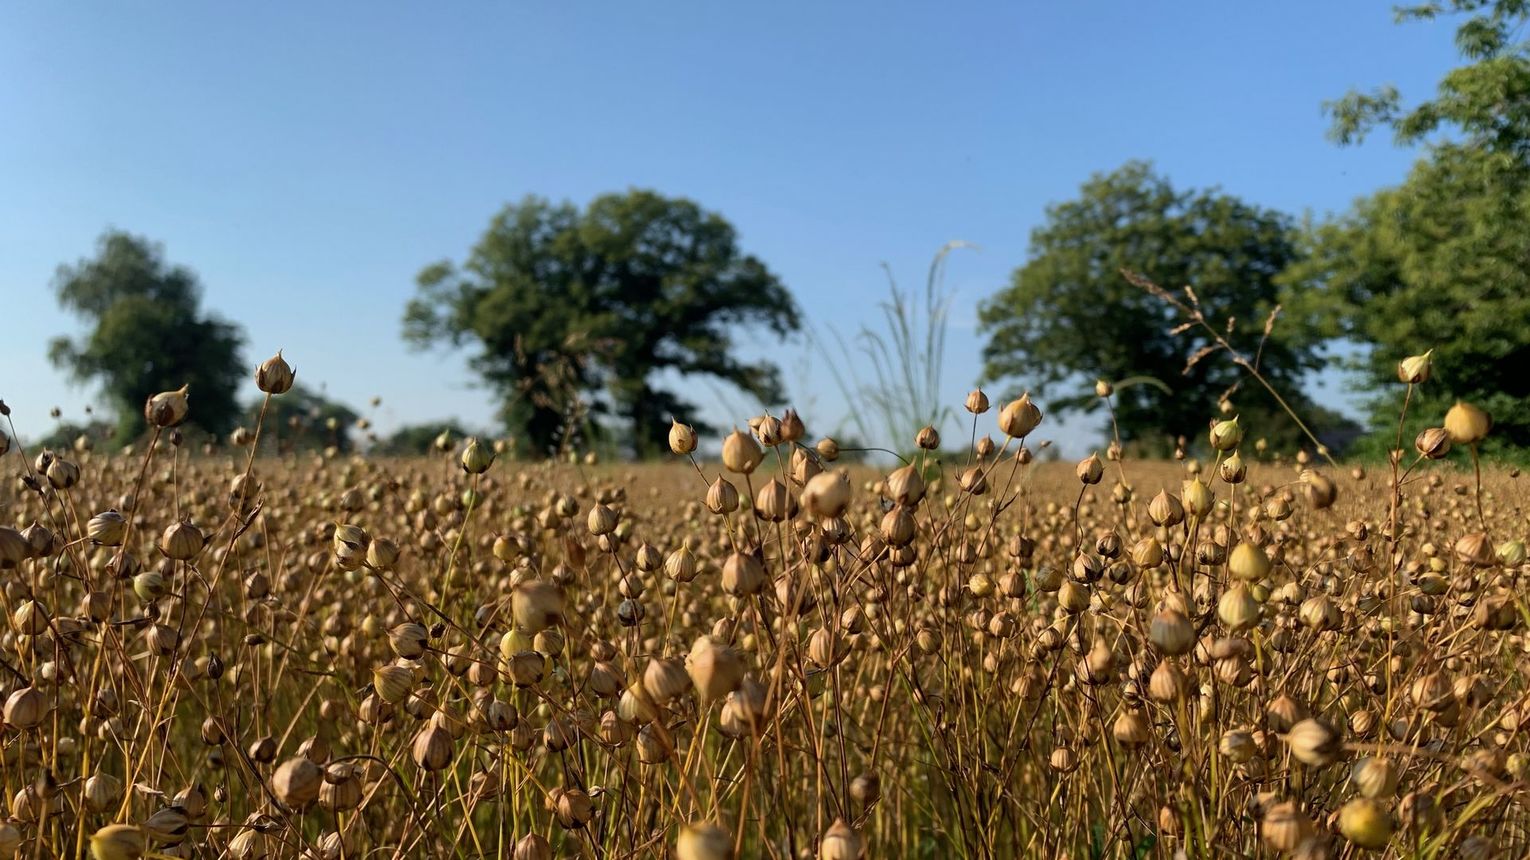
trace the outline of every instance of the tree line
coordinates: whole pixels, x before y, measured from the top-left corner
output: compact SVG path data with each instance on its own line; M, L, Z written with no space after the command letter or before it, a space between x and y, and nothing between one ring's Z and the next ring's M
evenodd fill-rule
M1316 222L1249 203L1219 189L1178 189L1148 163L1135 161L1087 179L1074 199L1051 205L1009 283L980 304L984 383L1005 390L1027 388L1057 413L1097 411L1096 379L1111 385L1114 422L1130 445L1166 451L1180 435L1195 438L1217 412L1237 411L1283 446L1302 441L1284 409L1236 363L1206 359L1207 339L1124 273L1134 271L1170 289L1190 286L1205 314L1325 438L1343 439L1346 419L1314 403L1302 388L1313 372L1333 362L1348 366L1368 394L1366 427L1389 428L1359 439L1358 451L1379 454L1392 446L1402 390L1395 365L1404 356L1431 351L1435 384L1413 389L1411 415L1432 424L1457 397L1486 409L1495 419L1494 445L1518 449L1530 444L1530 230L1530 48L1517 38L1530 13L1518 0L1448 0L1400 10L1403 21L1457 15L1456 42L1464 63L1443 77L1433 98L1407 105L1393 88L1353 93L1326 105L1340 146L1384 129L1422 154L1402 183L1367 196L1338 216ZM780 369L770 360L741 360L736 337L750 327L783 339L802 330L801 312L787 288L762 260L744 251L730 222L688 199L631 189L598 197L583 207L531 195L500 210L463 259L424 266L402 318L402 336L413 348L460 347L499 405L499 417L524 454L545 455L604 441L641 458L661 451L671 418L706 429L695 402L667 380L711 376L768 407L784 399ZM118 442L143 432L141 404L152 393L189 384L197 402L193 420L210 434L228 434L244 412L235 395L246 368L239 327L202 308L199 279L145 238L110 230L91 257L60 267L53 284L59 303L87 324L84 336L54 340L49 356L77 380L99 383L115 416ZM308 389L284 419L330 444L347 444L358 414ZM432 444L446 427L405 428L397 450Z

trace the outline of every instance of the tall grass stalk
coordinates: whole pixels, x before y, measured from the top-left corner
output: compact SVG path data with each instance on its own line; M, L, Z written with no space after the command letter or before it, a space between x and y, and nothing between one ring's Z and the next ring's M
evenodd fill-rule
M938 427L952 413L940 394L950 308L954 295L945 287L945 269L948 256L957 249L975 249L976 245L955 239L942 246L933 257L927 273L923 295L901 289L889 265L882 263L888 280L888 298L879 304L885 326L882 331L865 324L849 340L833 326L829 327L837 353L813 330L809 334L846 403L855 405L846 416L862 444L883 446L895 450L908 449L918 431L926 425ZM856 351L869 360L869 378L857 370Z

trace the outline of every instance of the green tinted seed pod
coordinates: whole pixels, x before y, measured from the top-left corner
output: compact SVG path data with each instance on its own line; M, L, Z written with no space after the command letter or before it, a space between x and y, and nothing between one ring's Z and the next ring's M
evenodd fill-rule
M1272 568L1272 564L1264 549L1255 544L1244 542L1237 545L1228 558L1228 570L1236 578L1250 583L1266 577Z
M1225 591L1218 602L1217 612L1220 619L1231 631L1240 631L1250 629L1258 623L1260 609L1247 586L1242 583L1236 583Z
M1352 843L1362 848L1373 850L1379 850L1386 847L1394 831L1394 826L1391 816L1379 802L1369 797L1362 797L1351 800L1342 807L1339 813L1339 831Z
M1429 380L1431 374L1432 360L1432 349L1420 355L1406 357L1398 364L1398 377L1401 382L1408 384L1421 384Z
M147 847L145 836L139 828L124 824L111 824L98 829L90 838L89 843L92 856L96 860L136 860L145 854Z
M1209 434L1209 441L1212 448L1218 451L1225 452L1230 451L1238 447L1243 438L1243 430L1236 416L1230 420L1218 421L1212 424Z
M459 461L462 468L467 474L479 475L488 471L495 459L495 453L491 446L485 446L475 437L468 440L460 456Z
M1187 513L1193 516L1204 519L1211 510L1214 500L1214 496L1206 485L1196 477L1182 483L1181 500Z

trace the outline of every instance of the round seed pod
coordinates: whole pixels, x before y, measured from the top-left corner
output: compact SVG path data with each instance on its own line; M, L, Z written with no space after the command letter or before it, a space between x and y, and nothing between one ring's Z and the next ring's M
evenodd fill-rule
M553 855L551 847L547 840L539 834L532 833L527 835L516 842L513 851L512 860L552 860Z
M819 860L860 860L864 853L865 848L862 836L842 818L836 818L820 840L818 855Z
M398 657L408 660L415 660L423 656L428 646L429 632L423 625L417 623L410 622L396 625L389 633L389 641L391 649Z
M432 720L415 736L411 750L412 759L419 768L428 771L440 771L449 765L453 756L453 750L451 734Z
M1387 846L1395 829L1391 816L1379 802L1369 797L1361 797L1349 801L1340 809L1338 817L1338 830L1353 844L1369 850L1381 850Z
M172 524L165 529L158 542L158 548L166 557L175 560L188 560L200 553L204 545L205 539L200 529L188 520L185 520Z
M1296 802L1287 800L1270 805L1265 812L1261 825L1261 835L1265 842L1278 851L1285 852L1293 852L1314 835L1315 829L1312 821L1300 808Z
M1453 443L1469 445L1475 444L1487 436L1491 429L1492 421L1488 414L1476 406L1458 400L1447 412L1444 421L1444 427Z
M764 459L764 454L760 446L753 437L735 429L724 439L721 458L724 468L731 472L748 475L753 472Z
M594 810L592 801L586 793L578 789L569 789L560 792L555 800L554 813L559 826L569 830L582 828L593 818Z
M106 546L120 546L127 534L127 522L125 517L117 511L113 509L97 514L87 522L87 534L94 543Z
M733 856L733 842L732 835L716 824L702 822L683 825L677 838L675 853L677 860L730 860Z
M1372 756L1360 759L1354 766L1351 773L1351 780L1364 797L1379 799L1391 796L1396 790L1399 775L1397 767L1390 759Z
M295 382L295 371L283 357L280 350L278 353L264 361L256 368L255 379L258 388L262 392L273 395L281 395L290 390Z
M92 857L96 860L136 860L144 855L147 850L147 843L144 833L137 827L124 824L110 824L99 829L91 836L89 841Z
M1027 391L1022 397L1007 404L1001 409L998 421L999 429L1011 438L1022 438L1030 434L1042 421L1042 414L1032 401Z
M512 615L518 628L529 635L533 635L547 628L561 623L564 610L563 590L556 584L542 580L529 580L517 584L512 592Z
M753 554L731 553L723 565L721 585L724 592L735 597L747 597L759 593L766 585L766 577L762 564Z
M1194 627L1184 613L1174 608L1163 607L1157 611L1150 622L1149 641L1159 652L1168 655L1180 655L1188 653L1194 645L1195 637Z
M304 757L294 757L283 762L276 770L271 778L271 788L283 804L294 809L303 809L317 801L324 775L318 765Z
M3 710L3 718L6 725L25 730L34 728L42 723L48 712L48 703L43 693L35 687L28 686L16 690L7 697Z
M698 694L699 699L703 706L719 700L739 688L747 668L742 656L734 649L723 644L708 635L697 639L686 659L686 671Z
M116 807L122 800L123 786L121 780L108 773L101 772L93 775L86 780L82 797L87 807L96 812L103 812Z
M1315 766L1322 766L1337 760L1342 750L1342 739L1338 732L1322 720L1309 718L1296 723L1286 735L1285 740L1293 756L1304 764Z
M376 668L373 673L373 686L380 698L387 703L396 705L405 701L414 687L414 673L406 667L393 664Z

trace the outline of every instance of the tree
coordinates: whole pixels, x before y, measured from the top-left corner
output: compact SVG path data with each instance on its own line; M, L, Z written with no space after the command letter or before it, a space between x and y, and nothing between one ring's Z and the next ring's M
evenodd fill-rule
M528 437L530 451L550 452L583 423L584 409L615 413L630 423L627 438L635 455L646 456L663 450L670 417L696 424L695 406L677 394L659 387L654 378L660 371L717 376L768 404L781 400L779 369L767 362L747 363L734 356L731 330L742 325L763 325L780 337L799 329L798 311L789 293L761 261L740 251L733 226L690 201L638 190L598 197L583 210L532 196L501 210L461 267L445 261L425 268L418 277L419 295L407 304L404 335L414 345L478 346L471 364L500 395L507 427Z
M165 262L161 246L122 231L108 231L99 238L96 256L59 267L52 284L61 305L91 326L91 331L76 341L60 336L51 343L50 360L80 382L98 381L117 417L116 442L126 442L144 432L143 405L155 393L188 385L191 408L188 423L220 435L234 425L240 411L235 392L247 369L238 355L243 339L236 326L200 310L201 288L192 270Z
M1361 385L1374 393L1372 450L1383 451L1394 446L1405 387L1397 382L1396 365L1401 358L1433 348L1434 378L1414 391L1404 444L1424 425L1437 425L1454 399L1465 399L1489 411L1496 423L1487 450L1530 445L1530 380L1523 371L1530 363L1530 287L1530 235L1523 227L1530 213L1530 43L1511 41L1530 20L1530 2L1458 0L1402 10L1404 20L1428 19L1448 12L1468 14L1456 31L1456 42L1468 64L1446 74L1435 98L1404 110L1395 88L1367 95L1352 93L1331 106L1334 139L1351 144L1376 127L1391 127L1399 144L1424 144L1425 154L1401 185L1360 200L1345 216L1309 226L1306 259L1282 278L1298 290L1292 309L1321 335L1346 338L1366 348L1354 364L1362 370Z
M1265 323L1279 298L1275 278L1297 255L1293 225L1287 217L1216 191L1178 191L1146 163L1132 162L1109 174L1097 174L1083 185L1078 199L1048 207L1046 222L1031 234L1028 261L1015 271L1008 287L980 305L980 327L990 337L983 352L988 379L1022 378L1055 412L1094 412L1103 406L1092 387L1096 379L1115 381L1146 377L1162 385L1120 385L1114 405L1121 436L1150 451L1163 452L1174 435L1197 436L1218 412L1219 398L1238 385L1232 401L1239 411L1258 418L1250 432L1282 443L1296 440L1295 429L1258 385L1242 380L1243 371L1220 357L1190 362L1208 343L1195 329L1174 332L1179 320L1171 308L1122 277L1123 268L1141 273L1169 289L1192 285L1210 319L1232 326L1228 339L1237 350L1259 357L1260 372L1287 397L1306 405L1296 386L1315 363L1314 349L1307 340L1279 325L1262 345Z

